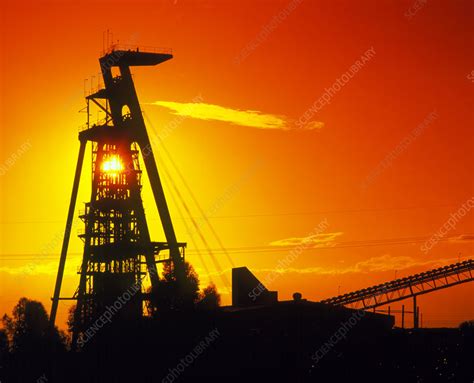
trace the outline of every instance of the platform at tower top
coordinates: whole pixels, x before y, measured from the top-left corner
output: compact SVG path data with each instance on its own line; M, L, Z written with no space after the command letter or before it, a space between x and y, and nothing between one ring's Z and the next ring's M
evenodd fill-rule
M133 45L113 44L106 50L102 52L101 61L107 63L109 67L114 66L126 65L127 66L147 66L156 65L173 58L172 49L167 48L140 46Z

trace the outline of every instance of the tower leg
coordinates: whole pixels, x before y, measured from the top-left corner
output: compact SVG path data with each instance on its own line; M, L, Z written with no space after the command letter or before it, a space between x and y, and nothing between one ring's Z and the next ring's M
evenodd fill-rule
M174 230L166 200L163 188L158 171L149 139L145 130L143 143L139 143L142 153L146 150L148 155L143 154L143 161L145 165L150 182L152 190L161 220L163 225L164 231L170 250L170 257L172 258L176 271L178 283L183 282L185 277L184 264L181 258Z
M52 300L52 304L50 316L50 326L54 328L58 305L61 287L64 271L71 230L79 186L80 179L83 163L86 145L86 141L81 141L73 186L70 202L67 219L63 241L55 286L54 295Z
M151 282L152 288L156 288L158 285L159 279L154 256L151 247L151 240L148 227L146 221L145 214L141 200L140 193L137 184L132 193L132 197L134 200L134 205L136 210L137 218L137 224L138 224L141 237L142 244L149 249L145 253L145 258Z
M169 243L171 256L176 263L179 263L181 260L174 230L164 192L154 157L153 151L148 137L144 139L145 143L140 145L142 152L147 151L147 155L143 155L143 161L145 165L150 182L156 205L157 205L160 218L163 224L165 234L167 242Z
M416 295L413 298L413 306L414 324L414 329L418 329L419 328L418 317L418 311Z
M401 321L401 325L402 329L404 329L404 325L405 321L404 322L405 316L405 305L402 305Z

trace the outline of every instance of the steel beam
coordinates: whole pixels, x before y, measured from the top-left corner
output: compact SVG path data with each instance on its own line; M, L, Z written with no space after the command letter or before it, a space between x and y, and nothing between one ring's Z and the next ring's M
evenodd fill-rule
M58 305L61 287L65 266L72 225L79 186L85 151L87 142L81 140L73 185L65 230L62 246L60 259L58 268L58 272L55 285L54 295L52 299L52 304L50 316L50 324L52 328L54 328Z

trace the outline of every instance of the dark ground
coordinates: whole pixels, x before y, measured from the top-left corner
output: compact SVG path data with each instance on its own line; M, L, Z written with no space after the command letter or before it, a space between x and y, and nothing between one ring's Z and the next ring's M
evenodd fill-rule
M364 319L315 363L314 353L337 331L338 324L321 327L313 322L276 320L266 317L265 322L241 320L229 315L206 313L171 317L158 320L144 320L133 325L119 326L112 324L105 326L78 352L53 350L46 344L35 344L25 351L1 355L0 379L2 383L17 382L206 382L214 381L225 382L423 382L429 383L446 382L472 383L474 379L474 334L472 329L449 329L389 330L374 327ZM177 371L180 360L187 357L189 362L183 371Z

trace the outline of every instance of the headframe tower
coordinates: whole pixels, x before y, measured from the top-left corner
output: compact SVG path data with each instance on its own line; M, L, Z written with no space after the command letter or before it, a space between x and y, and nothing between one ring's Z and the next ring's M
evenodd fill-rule
M144 302L148 299L142 288L142 279L148 272L152 288L158 284L157 262L173 262L178 284L184 276L184 257L186 244L177 241L162 185L130 70L131 66L152 66L165 62L173 57L170 51L160 50L143 50L135 47L131 48L113 45L99 59L104 86L86 97L89 122L89 104L93 103L105 113L105 119L94 124L87 123L86 127L79 132L80 147L61 252L50 317L51 325L54 326L59 302L62 282L86 147L88 142L92 142L92 187L90 201L86 204L84 213L79 216L84 221L85 231L80 236L84 243L83 257L79 272L80 276L79 285L73 297L77 302L74 317L77 326L73 330L73 348L79 335L121 295L133 286L135 292L117 315L124 318L134 319L142 316ZM152 242L145 215L141 194L141 183L140 154L146 169L166 239L164 242ZM113 68L118 68L119 75L114 72Z

